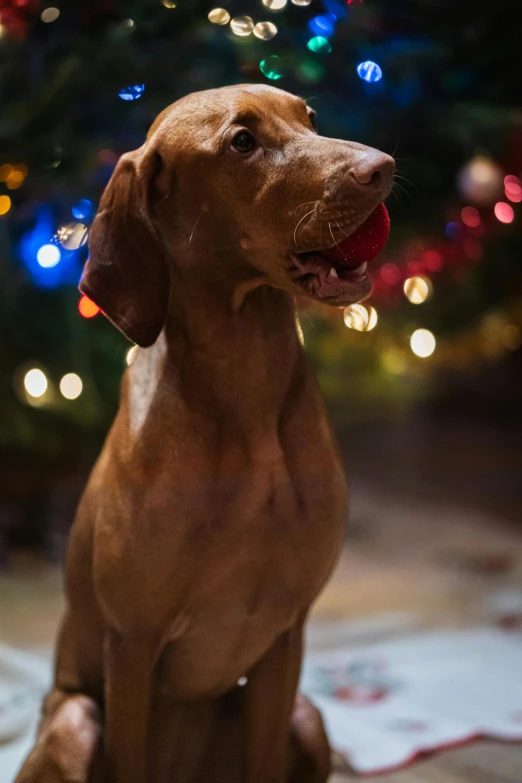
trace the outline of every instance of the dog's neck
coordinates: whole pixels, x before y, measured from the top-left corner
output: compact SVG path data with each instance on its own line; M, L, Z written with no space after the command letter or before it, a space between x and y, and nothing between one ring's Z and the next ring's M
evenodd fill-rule
M296 331L294 301L283 291L264 285L249 292L238 310L233 312L231 296L220 297L214 288L187 286L186 290L175 292L163 334L156 346L143 352L155 357L153 364L156 370L153 374L149 364L148 375L167 377L174 396L183 400L195 415L214 420L221 431L220 435L231 433L239 440L252 442L277 431L281 416L287 402L301 385L300 380L306 368ZM138 375L131 381L131 385L141 382ZM132 387L129 391L132 410Z

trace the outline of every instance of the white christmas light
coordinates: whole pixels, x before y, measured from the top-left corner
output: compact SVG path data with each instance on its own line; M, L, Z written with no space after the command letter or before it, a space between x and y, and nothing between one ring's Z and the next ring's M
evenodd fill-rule
M68 373L62 377L59 387L62 396L69 400L73 400L78 398L82 392L83 388L83 384L81 379L76 373Z
M48 381L44 372L37 368L33 368L26 373L23 381L25 390L30 397L39 398L43 396L47 390L48 386Z
M418 329L411 335L410 342L410 346L413 353L420 358L427 358L433 354L436 346L436 341L434 336L428 329Z

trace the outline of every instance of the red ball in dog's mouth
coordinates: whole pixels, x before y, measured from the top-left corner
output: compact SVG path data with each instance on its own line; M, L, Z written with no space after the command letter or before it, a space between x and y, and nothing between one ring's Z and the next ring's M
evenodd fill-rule
M341 306L365 299L371 291L371 281L367 274L367 263L371 261L383 250L390 232L390 220L386 207L381 203L352 235L332 247L322 250L293 254L293 263L290 271L293 281L298 283L307 295L332 304Z
M390 231L390 218L385 206L382 202L360 227L350 236L338 244L322 252L323 256L334 264L346 268L354 268L362 264L372 261L385 247Z

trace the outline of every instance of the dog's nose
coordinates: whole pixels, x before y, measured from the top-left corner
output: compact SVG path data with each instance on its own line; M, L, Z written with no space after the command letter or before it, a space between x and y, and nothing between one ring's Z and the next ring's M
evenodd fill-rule
M393 177L395 170L395 160L390 156L377 150L369 149L359 153L358 157L352 168L351 173L358 184L371 187L384 192L390 189L393 181Z

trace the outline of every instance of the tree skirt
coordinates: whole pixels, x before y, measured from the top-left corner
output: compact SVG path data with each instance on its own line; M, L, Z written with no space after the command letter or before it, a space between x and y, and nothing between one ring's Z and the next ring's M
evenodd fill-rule
M457 631L442 631L418 634L362 648L344 648L313 654L306 659L300 686L322 712L332 746L357 773L364 775L390 771L407 765L420 755L485 737L500 740L522 742L522 633L491 628Z

